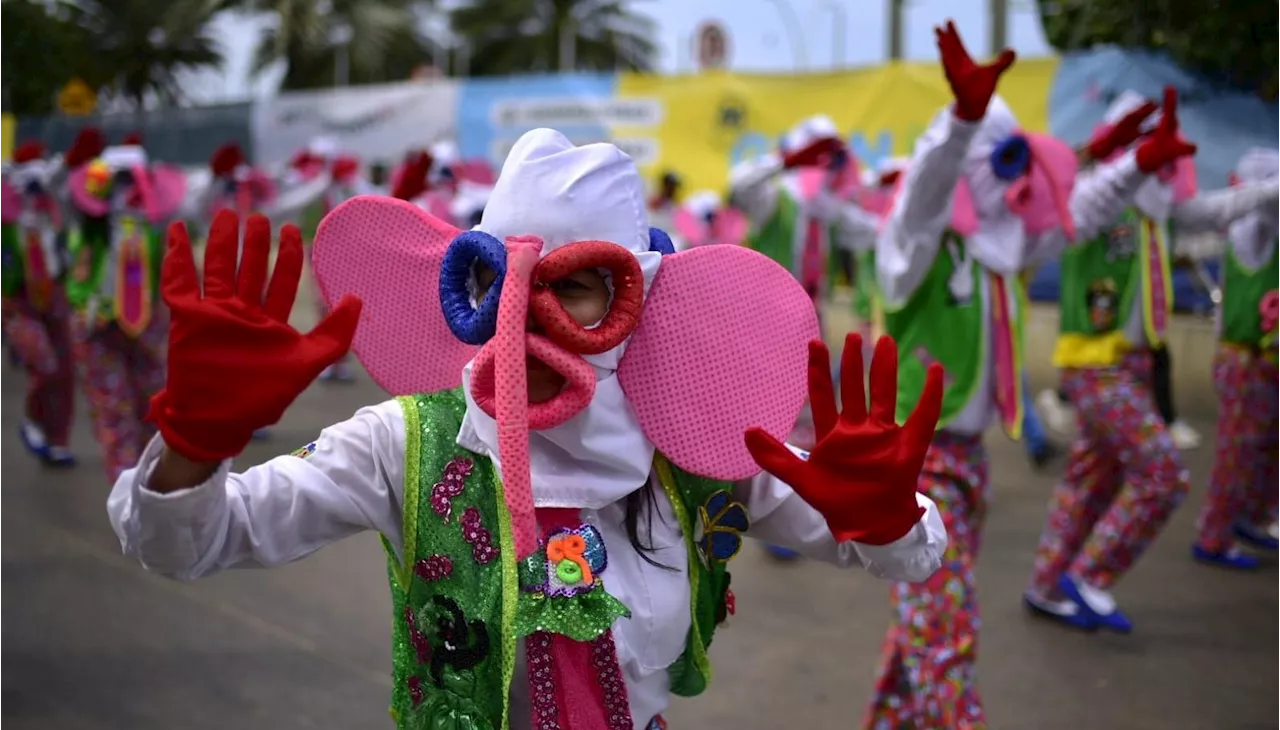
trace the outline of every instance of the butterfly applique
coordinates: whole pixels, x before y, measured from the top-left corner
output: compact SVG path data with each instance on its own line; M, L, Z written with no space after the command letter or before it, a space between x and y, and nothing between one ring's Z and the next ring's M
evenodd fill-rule
M722 490L712 494L703 505L698 508L699 516L699 534L695 540L705 562L726 562L736 556L741 548L743 534L749 529L750 521L745 505L733 500L729 492Z

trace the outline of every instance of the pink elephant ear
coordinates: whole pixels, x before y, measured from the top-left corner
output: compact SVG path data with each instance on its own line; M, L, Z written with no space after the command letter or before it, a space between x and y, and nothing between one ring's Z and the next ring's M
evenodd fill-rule
M0 222L7 224L16 222L20 216L22 205L21 197L15 188L7 181L2 181L0 185Z
M1178 159L1174 164L1174 175L1173 182L1175 203L1182 203L1195 197L1198 192L1198 181L1197 170L1194 159L1190 157L1184 157Z
M355 294L363 300L363 309L352 348L375 381L391 395L404 395L456 388L461 382L462 368L478 350L457 340L447 325L441 305L439 279L442 258L458 230L407 202L385 196L357 196L336 207L321 221L313 248L313 263L322 293L332 307L345 294Z
M717 221L717 237L715 242L719 244L740 245L744 242L749 230L749 222L745 214L735 208L723 208L718 212Z
M672 218L673 226L677 234L685 240L687 247L694 247L703 245L707 243L707 227L704 221L697 216L686 207L680 206L674 212Z
M754 425L783 440L792 429L806 398L808 343L820 336L813 302L790 272L763 255L742 247L708 246L665 256L649 292L642 315L619 366L619 381L648 439L673 463L691 473L719 480L745 479L761 471L745 447L744 432Z
M98 218L106 215L109 211L109 202L93 195L87 190L86 181L88 165L82 165L72 170L69 175L68 182L69 193L74 206L88 216Z
M975 233L978 228L978 218L972 194L966 179L962 176L955 188L953 196L953 208L950 226L960 235L966 237ZM902 179L898 184L902 185Z
M168 165L158 164L150 167L149 194L151 199L147 205L148 214L155 223L171 218L181 206L185 198L187 186L186 175L178 168Z

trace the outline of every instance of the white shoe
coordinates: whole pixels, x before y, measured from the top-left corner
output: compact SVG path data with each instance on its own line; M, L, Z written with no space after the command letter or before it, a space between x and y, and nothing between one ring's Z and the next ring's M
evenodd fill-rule
M1198 432L1180 419L1169 425L1168 430L1175 445L1179 450L1187 451L1197 449L1201 444L1201 437Z
M1046 389L1039 393L1036 400L1037 407L1046 425L1053 431L1060 435L1069 436L1075 432L1075 411L1070 405L1062 402L1057 392L1051 389Z

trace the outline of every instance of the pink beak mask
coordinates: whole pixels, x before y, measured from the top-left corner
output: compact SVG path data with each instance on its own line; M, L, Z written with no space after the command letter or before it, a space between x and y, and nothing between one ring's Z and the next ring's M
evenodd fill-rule
M578 520L578 511L614 503L647 483L655 450L686 471L717 480L745 479L760 471L744 445L744 429L757 424L781 438L790 431L805 400L808 342L819 334L812 304L787 270L744 247L712 246L674 254L668 235L648 227L643 182L632 161L611 144L575 147L560 133L539 128L524 135L511 150L478 228L464 233L411 204L390 198L361 196L342 204L324 219L316 237L314 261L320 286L330 303L349 291L362 297L364 306L353 348L374 379L392 394L422 393L465 386L468 406L458 444L493 457L502 477L516 559L524 559ZM611 302L602 321L583 327L562 307L553 285L583 267L601 271L611 286ZM556 634L550 658L564 686L595 687L599 680L588 653L595 642L570 642ZM572 728L607 728L607 698L593 688L557 709ZM550 402L529 403L529 359L538 360L561 374L566 385ZM482 298L473 289L475 265L481 263L498 275Z

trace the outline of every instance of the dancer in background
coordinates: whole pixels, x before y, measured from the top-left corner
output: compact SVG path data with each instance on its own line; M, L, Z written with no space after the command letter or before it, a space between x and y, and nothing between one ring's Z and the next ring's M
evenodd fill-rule
M325 137L315 138L305 149L297 152L280 184L280 191L272 208L273 214L288 220L298 220L305 242L313 241L320 222L333 208L354 196L372 191L362 173L360 160L353 155L342 152L336 139ZM348 355L343 355L319 376L320 382L349 383L354 382L355 374ZM318 286L312 281L312 293L316 316L323 318L329 309ZM311 248L309 244L306 249L309 264Z
M59 240L63 232L61 205L54 194L59 163L45 159L45 147L37 141L26 141L13 150L12 165L3 182L3 221L0 225L0 244L3 256L3 329L28 374L27 390L20 436L25 447L44 464L57 467L75 466L75 458L68 446L74 411L75 374L71 340L70 309L64 287L65 264Z
M453 141L442 141L434 144L427 150L410 151L402 164L393 175L393 197L411 202L441 219L463 228L471 227L476 210L483 209L483 203L492 187L494 176L492 167L482 160L462 160Z
M1205 195L1196 195L1194 169L1189 159L1196 149L1180 135L1176 114L1176 90L1166 88L1161 119L1145 138L1139 131L1154 106L1137 94L1125 93L1115 101L1094 138L1103 142L1094 157L1133 167L1143 176L1139 185L1124 198L1129 208L1101 235L1086 235L1062 257L1059 336L1053 362L1063 370L1063 384L1077 413L1081 434L1072 448L1063 480L1054 492L1025 600L1031 610L1073 627L1129 632L1134 627L1109 590L1141 557L1189 491L1190 474L1159 413L1151 389L1151 347L1164 342L1171 313L1168 230L1171 220L1182 230L1224 229L1248 213L1276 208L1280 187L1275 183L1247 186Z
M271 210L276 196L275 184L268 175L250 165L239 145L230 141L218 148L211 156L209 162L211 181L205 204L201 206L202 217L211 223L218 210L226 208L236 211L244 220L249 214Z
M675 231L674 216L679 207L683 183L678 174L673 171L669 170L663 173L658 182L657 190L649 197L647 202L651 224L659 229L672 233L674 242Z
M678 251L706 245L740 245L744 243L750 226L746 218L739 210L725 206L719 194L713 191L703 190L692 194L676 208L671 217L673 247Z
M176 168L150 163L142 146L107 147L98 158L72 172L68 180L69 194L81 225L69 248L72 261L67 292L73 307L72 324L75 353L108 478L113 481L126 469L134 465L155 428L144 421L150 397L163 386L165 375L165 350L168 333L168 313L157 288L164 251L157 225L175 214L185 194L185 175Z
M854 275L852 281L852 299L853 309L865 342L874 342L883 332L883 308L877 292L875 250L881 227L893 201L894 192L909 161L904 158L895 157L882 160L873 170L868 170L858 206L872 216L862 225L843 226L838 233L841 244L853 252Z
M893 621L885 641L883 661L864 727L872 730L906 728L985 728L986 720L976 684L976 659L980 624L975 573L987 503L989 463L982 435L995 420L1016 440L1022 427L1023 308L1020 273L1027 267L1055 256L1078 235L1090 235L1113 219L1125 202L1116 196L1137 174L1120 166L1102 165L1078 179L1074 150L1057 139L1020 130L1011 110L995 93L999 77L1014 63L1014 53L1006 49L992 65L975 64L951 23L936 31L943 70L956 101L937 115L919 139L876 247L876 266L887 331L900 344L899 403L909 402L925 387L927 366L942 365L944 390L939 426L927 455L917 489L938 505L948 529L949 545L940 570L924 584L895 584L892 590Z
M161 431L138 467L118 479L107 508L124 551L154 572L189 580L230 568L280 566L363 530L384 534L393 610L392 715L397 728L660 728L672 695L700 695L712 678L707 648L730 606L728 564L748 536L783 542L836 566L864 566L876 576L921 581L935 569L946 542L935 508L913 489L938 410L941 382L935 370L911 419L900 429L894 422L894 346L882 339L872 366L868 407L859 345L845 359L844 409L838 413L825 353L805 294L785 270L743 247L717 246L674 257L664 233L647 225L641 176L630 158L610 144L575 147L558 132L527 132L512 148L478 230L463 232L400 200L368 197L348 202L330 214L315 245L319 276L334 299L332 312L307 336L284 323L302 269L299 234L286 226L265 300L269 222L249 220L237 286L235 215L222 212L206 257L203 290L184 230L173 228L163 290L174 311L170 377L152 409ZM270 424L354 337L363 362L378 384L403 396L366 408L325 430L306 448L233 474L230 464L255 428ZM780 443L803 400L805 370L822 437L811 455ZM751 315L727 323L714 307L738 305ZM556 327L536 327L545 314Z
M1271 551L1277 550L1277 381L1277 282L1280 277L1277 250L1277 210L1274 205L1245 215L1230 225L1228 246L1223 257L1219 333L1220 343L1214 366L1214 383L1220 400L1215 458L1209 487L1199 519L1193 554L1197 560L1229 568L1250 569L1260 567L1259 558L1239 551L1237 539L1249 545ZM1244 185L1275 184L1280 175L1280 151L1273 149L1252 149L1237 164L1235 183Z
M809 294L819 318L820 330L825 320L822 310L830 283L834 259L831 246L835 228L841 224L847 196L858 188L857 167L833 123L827 116L814 116L799 123L784 137L778 151L739 164L730 171L730 205L742 211L751 223L747 244L791 271ZM813 443L814 431L812 411L805 408L790 439L799 446L807 447ZM790 560L799 556L783 548L772 548L770 554L779 559Z

